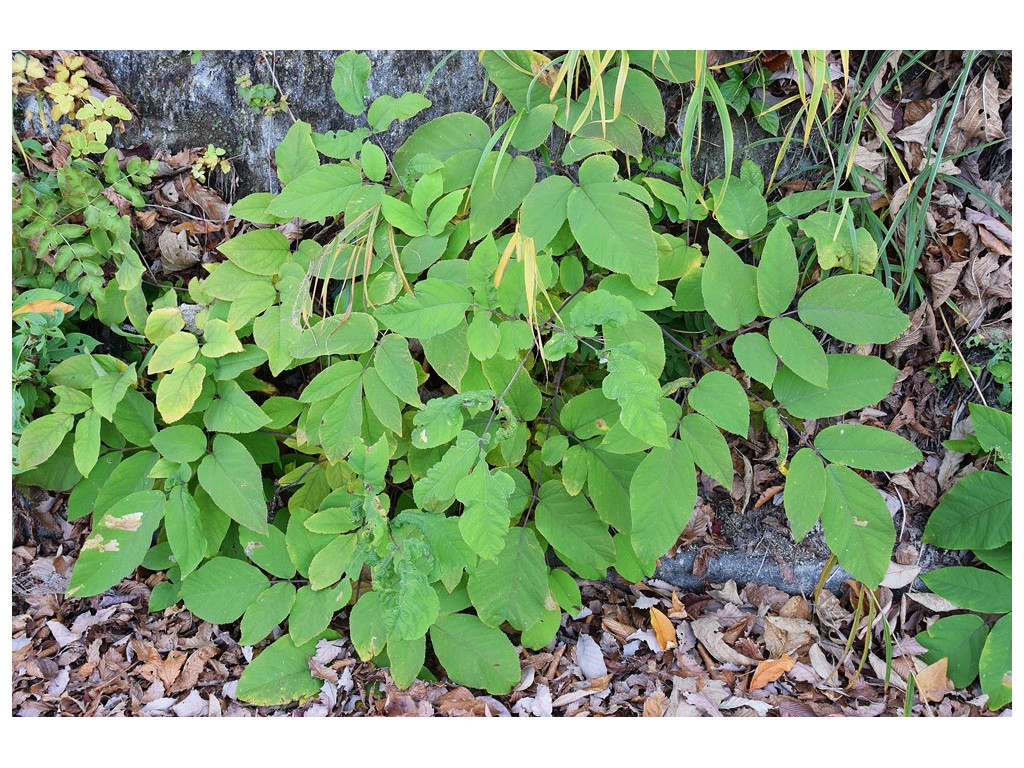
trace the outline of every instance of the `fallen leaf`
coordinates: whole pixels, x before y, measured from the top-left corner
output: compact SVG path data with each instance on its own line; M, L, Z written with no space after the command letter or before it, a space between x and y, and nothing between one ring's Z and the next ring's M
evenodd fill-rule
M664 651L677 646L674 626L669 618L657 608L651 607L649 610L652 626L661 647Z
M793 653L817 639L818 631L812 623L804 619L783 617L774 617L766 616L764 620L765 628L764 638L766 647L771 657L780 657L784 654Z
M598 678L608 674L602 651L593 638L585 634L580 636L576 646L577 662L584 677L588 679Z
M644 701L643 714L644 717L663 717L668 708L668 700L662 691L658 690Z
M776 680L784 674L792 669L796 660L787 654L783 654L780 658L776 659L763 661L759 663L751 680L749 690L752 691L757 690Z
M947 677L948 658L943 658L919 671L914 676L917 691L923 700L937 702L942 700L946 693L954 689Z
M12 313L12 317L30 313L53 315L58 309L66 313L74 310L74 306L65 302L54 300L43 299L29 302L16 309Z
M691 627L697 640L706 648L708 652L720 662L749 666L757 665L758 660L746 656L738 652L726 644L722 636L717 618L710 616L691 621Z

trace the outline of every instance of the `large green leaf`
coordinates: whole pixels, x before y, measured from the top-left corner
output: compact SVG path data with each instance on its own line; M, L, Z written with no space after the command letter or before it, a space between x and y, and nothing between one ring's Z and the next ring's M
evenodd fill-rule
M825 467L821 459L809 448L803 448L796 453L790 463L785 485L784 506L794 540L800 542L819 520L825 503L826 493Z
M759 303L763 314L768 317L776 317L787 310L795 297L799 279L799 268L792 239L784 222L779 220L767 237L757 270L757 287Z
M413 566L402 568L400 563L399 569L398 584L382 593L382 603L387 629L387 639L412 640L423 635L438 617L439 611L439 597L424 574Z
M152 437L152 444L165 459L181 463L191 462L197 460L207 451L207 438L201 429L193 425L175 425L161 430Z
M298 217L313 221L322 220L336 215L342 212L352 196L362 183L362 177L355 168L345 165L324 165L309 171L294 179L284 187L282 191L268 206L267 211L277 216Z
M296 589L290 582L282 581L269 586L246 610L241 622L241 635L239 641L241 645L254 645L267 637L271 631L288 617L295 599Z
M760 333L748 332L737 337L733 342L733 353L737 362L750 377L770 387L774 381L779 362L778 358L769 341Z
M368 661L384 650L387 642L387 624L380 592L371 591L363 594L352 608L349 619L349 626L352 643L360 659Z
M618 402L621 410L621 423L629 433L651 446L667 447L667 427L660 407L661 391L657 379L649 373L644 363L632 355L634 351L618 347L607 351L607 362L608 374L602 382L602 391L609 398Z
M100 447L101 415L94 409L89 409L81 418L75 428L75 440L73 448L73 454L76 467L84 477L88 476L98 460Z
M640 455L619 455L595 448L587 444L587 494L602 521L613 526L620 531L629 531L631 527L630 502L630 483L642 459Z
M184 331L179 331L168 336L158 344L151 358L147 369L148 373L153 374L170 370L188 363L194 359L199 349L198 341L194 334Z
M712 233L709 237L709 254L702 273L701 292L706 309L715 323L725 330L734 331L756 319L760 313L757 282L757 269L743 262L727 244Z
M521 677L517 651L502 630L485 626L477 616L457 613L440 616L430 629L430 638L435 654L451 679L460 684L483 689L494 695L505 695Z
M935 663L944 657L948 659L947 675L957 688L967 688L978 675L978 664L988 633L988 627L980 616L973 614L964 614L940 618L929 627L927 631L920 633L914 638L929 650L923 657L928 664Z
M615 548L606 524L602 522L587 500L582 495L570 496L559 481L553 480L541 485L536 513L537 529L565 561L583 578L602 578L615 560Z
M298 645L308 642L325 631L336 612L344 608L351 596L351 586L346 580L335 588L315 591L308 585L300 588L297 592L289 617L289 634Z
M165 528L171 549L180 568L181 578L187 578L205 557L207 544L202 528L199 507L185 486L178 485L169 492L164 513Z
M94 520L92 532L83 545L73 570L66 594L70 597L88 597L105 591L133 572L141 563L150 547L154 535L163 517L165 502L164 493L156 491L139 491L122 498Z
M985 613L1005 613L1012 610L1011 593L1012 580L1001 574L990 570L964 566L951 566L932 571L921 576L922 580L929 589L964 609Z
M575 188L571 180L564 176L552 175L535 184L526 195L520 210L520 230L523 235L534 238L535 248L540 251L550 244L568 217L568 200L571 192Z
M570 191L567 207L568 219L572 232L586 256L599 266L628 276L636 287L645 293L653 294L657 287L658 273L657 249L647 212L639 203L620 194L616 186L608 182L588 184Z
M522 155L513 157L493 152L485 161L472 187L470 199L471 203L469 218L471 240L476 241L491 233L517 209L535 183L536 169L533 161Z
M309 358L340 354L359 354L372 348L376 340L378 327L374 317L365 313L353 312L346 318L342 316L327 317L300 332L288 351L290 355L300 358Z
M992 408L974 403L969 403L969 409L973 428L976 436L983 450L987 451L998 450L1007 460L1012 462L1012 414Z
M812 419L839 416L879 402L890 393L898 371L880 358L849 354L827 354L828 368L828 386L824 388L816 387L798 376L786 366L779 368L773 386L773 391L780 405L797 418Z
M377 133L387 131L395 120L403 121L410 119L431 106L431 101L418 92L407 92L396 98L386 94L377 97L371 105L367 113L367 119L372 129Z
M825 502L822 511L822 523L829 548L837 555L840 564L850 575L874 589L880 584L888 569L896 536L891 513L877 489L851 470L840 465L830 465L825 469L826 479Z
M455 498L458 485L470 472L480 457L481 451L480 438L472 432L463 431L458 434L457 442L446 451L440 461L430 467L426 475L414 483L413 492L417 504L420 508L430 511L441 511L447 508Z
M437 279L429 278L416 283L416 296L403 295L395 303L379 307L374 314L381 325L404 336L419 339L430 338L450 331L464 321L465 312L472 302L472 296L464 286Z
M422 404L418 389L418 383L415 364L410 353L407 339L395 334L387 334L378 343L374 355L374 366L384 384L398 397L405 402L419 408Z
M331 537L331 541L314 555L308 566L308 575L312 589L318 591L336 584L346 572L350 566L358 541L357 535L337 535ZM317 514L322 515L328 514L329 510Z
M198 469L199 482L221 510L241 525L258 533L267 534L267 509L260 471L248 450L234 438L219 433L213 438L212 453L204 458Z
M312 640L302 646L297 646L289 635L284 635L257 655L243 672L236 690L236 697L241 701L260 706L271 706L306 700L316 695L322 687L322 681L311 677L308 660L314 655L316 643Z
M694 461L699 468L729 491L732 487L733 471L731 455L727 444L720 430L705 417L699 414L689 414L680 421L680 439L687 443Z
M267 424L271 420L236 382L228 380L217 382L216 396L203 416L203 423L210 432L242 433L253 432Z
M371 69L371 64L369 58L366 54L353 51L348 51L338 56L335 62L334 73L331 83L332 89L339 104L350 115L359 116L365 111L364 99L370 94L367 84Z
M983 692L989 696L988 707L994 711L1010 703L1012 696L1012 613L1001 617L992 628L980 656L979 663L980 679Z
M855 468L874 471L897 472L907 469L923 459L919 449L907 440L887 430L860 424L839 424L824 429L814 439L815 448L828 460Z
M443 164L462 152L471 157L474 169L491 135L486 123L477 116L463 112L456 112L433 119L416 129L396 152L392 161L397 174L403 179L408 178L413 160L419 155L425 155ZM467 186L474 171L470 170L469 176L461 186ZM458 188L452 185L448 190Z
M662 557L675 543L691 517L696 499L696 484L692 457L686 444L678 440L671 440L668 449L654 448L645 457L637 468L630 485L630 505L632 524L629 532L634 551L642 561Z
M782 362L795 374L817 387L826 387L828 382L828 362L824 351L817 339L805 326L789 317L778 317L772 321L769 327L769 337L772 348Z
M67 434L71 431L75 419L71 414L59 413L51 413L32 420L24 430L18 445L19 468L26 468L38 466L47 460L55 453Z
M387 647L387 653L390 671L396 686L401 689L408 688L416 679L424 664L426 647L426 636L425 635L409 640L400 640L393 637L388 640Z
M257 345L267 353L269 360L268 364L272 374L276 376L292 365L293 359L289 351L299 338L301 330L292 320L290 310L282 311L282 307L272 306L256 319L253 324L253 337Z
M711 420L716 426L745 438L749 429L750 409L746 394L737 380L728 374L718 371L712 371L705 374L688 394L688 403L696 411Z
M256 599L269 587L270 582L260 570L243 561L228 557L216 557L201 566L182 582L181 595L186 607L199 618L217 624L225 624L237 620Z
M720 225L731 235L738 238L751 238L762 232L767 224L767 203L760 190L745 178L731 176L728 181L728 187L725 188L723 179L715 179L709 183L708 189L715 198L713 212Z
M481 462L470 474L459 480L455 490L456 497L465 507L459 519L459 530L464 540L482 559L493 559L504 547L510 519L509 498L515 490L515 484L511 476L498 470L490 470Z
M922 537L925 542L949 549L972 549L981 550L994 549L1010 541L1012 532L1012 484L1009 476L986 470L969 473L956 483L930 515Z
M161 379L156 398L157 409L165 422L169 424L179 420L191 410L202 391L206 370L201 364L189 363L178 367Z
M286 185L295 178L320 166L319 155L313 142L310 124L299 120L295 121L275 150L275 163L278 177L282 185ZM231 214L237 217L235 205L232 209Z
M541 547L532 531L517 526L508 531L503 548L493 560L483 559L470 574L468 582L469 595L481 621L490 626L497 627L507 620L514 628L522 630L534 624L542 614L548 593L548 570Z
M228 259L247 272L259 275L276 275L290 256L290 243L286 236L274 229L259 229L228 239L217 247Z
M275 577L283 579L290 579L295 576L296 570L287 550L285 533L277 527L270 525L266 534L259 534L245 528L239 528L238 534L239 544L249 559L255 564Z
M801 297L798 306L800 320L824 330L839 340L854 344L881 344L890 342L909 327L909 318L897 308L892 292L876 279L867 275L850 274L830 277L807 290Z
M137 378L136 368L134 363L129 366L119 375L109 373L96 379L93 384L92 393L92 403L97 412L105 419L109 421L113 420L116 409L125 396L129 388L135 385Z

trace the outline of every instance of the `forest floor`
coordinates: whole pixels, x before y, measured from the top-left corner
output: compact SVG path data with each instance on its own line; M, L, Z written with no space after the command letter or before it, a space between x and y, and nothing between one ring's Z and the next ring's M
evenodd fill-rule
M491 696L446 682L416 682L408 691L397 690L387 671L357 659L342 612L334 624L342 639L320 642L309 669L323 684L319 696L305 703L273 708L248 706L233 697L240 674L259 649L238 645L238 625L211 625L177 605L156 613L146 611L150 590L162 577L142 569L102 596L68 601L62 593L88 529L86 520L66 521L66 496L19 488L13 495L12 711L15 716L715 716L996 716L977 683L962 691L951 685L941 664L927 665L915 636L956 606L911 587L926 553L914 536L944 493L972 466L970 458L944 449L941 441L963 433L969 401L995 403L1002 391L990 363L1009 359L1011 331L1011 231L984 199L939 180L927 210L934 230L917 271L927 299L911 312L912 328L884 351L901 372L892 396L860 414L861 422L899 431L920 446L926 460L911 470L890 477L883 489L903 511L904 527L889 575L877 594L883 613L871 623L857 611L857 586L848 582L836 591L793 596L771 586L727 581L689 592L663 582L582 581L583 613L565 620L554 641L539 653L520 649L521 681L508 696ZM698 548L705 564L727 545L722 535L721 506L766 528L785 526L777 501L781 478L773 468L756 462L757 446L747 444L748 472L731 491L706 483L698 511L678 545ZM149 193L155 206L133 214L152 262L161 256L160 234L169 228L194 240L222 237L202 221L227 205L215 189L197 184L187 173L155 182ZM937 55L934 69L907 83L886 129L912 177L924 167L923 143L936 117L934 105L958 73L958 57ZM970 116L991 100L1009 105L1010 83L992 64L967 85L965 118L955 125L947 146L958 150L1013 132L996 110L983 119ZM1012 212L1009 140L955 159L944 169ZM856 163L884 175L893 165L880 140L859 150ZM890 173L891 188L876 192L880 208L906 197L907 183ZM188 168L203 150L160 154L171 168ZM886 665L886 623L891 633L891 665ZM973 380L957 373L967 365L978 366ZM914 695L907 701L907 678L914 672Z

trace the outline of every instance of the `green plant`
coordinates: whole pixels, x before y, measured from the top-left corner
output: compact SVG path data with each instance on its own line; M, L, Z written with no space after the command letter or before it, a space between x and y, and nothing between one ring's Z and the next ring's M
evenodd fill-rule
M944 567L923 575L922 579L929 589L969 612L940 618L916 637L929 651L924 658L930 663L948 658L948 678L959 688L967 687L979 677L990 709L996 710L1010 703L1012 696L1011 648L1012 532L1011 480L1012 448L1012 421L1009 413L972 403L970 409L973 432L968 439L944 443L948 449L987 456L999 471L980 469L965 475L952 487L930 516L923 535L924 541L947 549L970 550L985 568L966 566Z
M278 98L278 91L274 86L266 83L253 83L250 73L246 72L236 77L235 81L239 94L244 102L252 108L254 112L262 112L267 115L271 115L287 111L289 107L288 96L282 93Z
M221 624L241 619L241 643L257 644L286 619L289 629L250 663L237 688L240 699L267 704L316 694L305 661L338 612L349 609L348 631L359 656L389 667L398 686L409 686L425 665L427 642L451 679L501 693L520 679L514 644L542 648L555 636L562 612L582 609L575 576L600 579L610 567L631 581L650 575L688 523L696 498L698 468L729 489L734 476L726 433L744 438L763 427L776 443L776 461L787 476L786 511L798 540L820 521L841 566L871 590L888 569L896 532L882 496L860 472L900 471L922 458L915 446L891 432L843 420L848 414L888 396L898 371L862 348L891 341L910 324L882 283L860 272L856 254L826 239L816 242L824 279L803 289L793 236L830 200L830 192L804 192L769 204L760 172L747 162L738 175L698 184L680 167L658 163L631 177L623 175L612 143L584 124L560 153L559 173L537 180L534 160L509 152L557 144L558 109L529 103L529 81L521 77L523 109L495 132L470 113L445 114L418 127L391 158L374 143L373 135L431 105L421 94L383 95L367 107L369 59L352 51L337 58L332 86L340 106L368 127L322 134L297 120L274 154L282 192L250 194L233 205L231 216L260 226L218 246L225 259L188 284L188 312L177 291L147 288L131 322L142 335L123 357L83 353L55 365L46 378L77 404L75 413L56 413L21 448L23 479L49 487L70 488L69 519L92 515L92 532L74 568L69 597L100 594L140 565L167 575L152 591L151 610L181 601L198 617ZM630 108L628 94L650 91L652 75L629 66L622 86L621 114L663 126L665 108L644 95ZM274 227L296 218L318 223L296 247ZM485 55L490 77L514 100L513 77ZM702 330L704 338L687 345L677 326ZM809 419L823 426L812 438L802 434ZM707 244L687 235L697 221ZM802 444L791 458L790 435Z
M200 182L206 182L206 173L218 170L223 174L228 174L231 170L230 162L223 156L227 153L225 149L209 144L203 154L192 166L191 170L192 176Z

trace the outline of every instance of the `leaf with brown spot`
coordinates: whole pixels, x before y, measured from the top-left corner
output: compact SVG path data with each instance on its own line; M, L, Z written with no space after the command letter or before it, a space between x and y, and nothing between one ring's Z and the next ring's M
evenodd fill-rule
M764 687L792 669L796 660L787 654L783 654L780 658L760 662L757 667L754 674L749 687L749 691L754 691Z
M652 627L654 629L657 639L663 650L667 650L677 646L674 626L669 618L657 608L651 607L649 610Z

